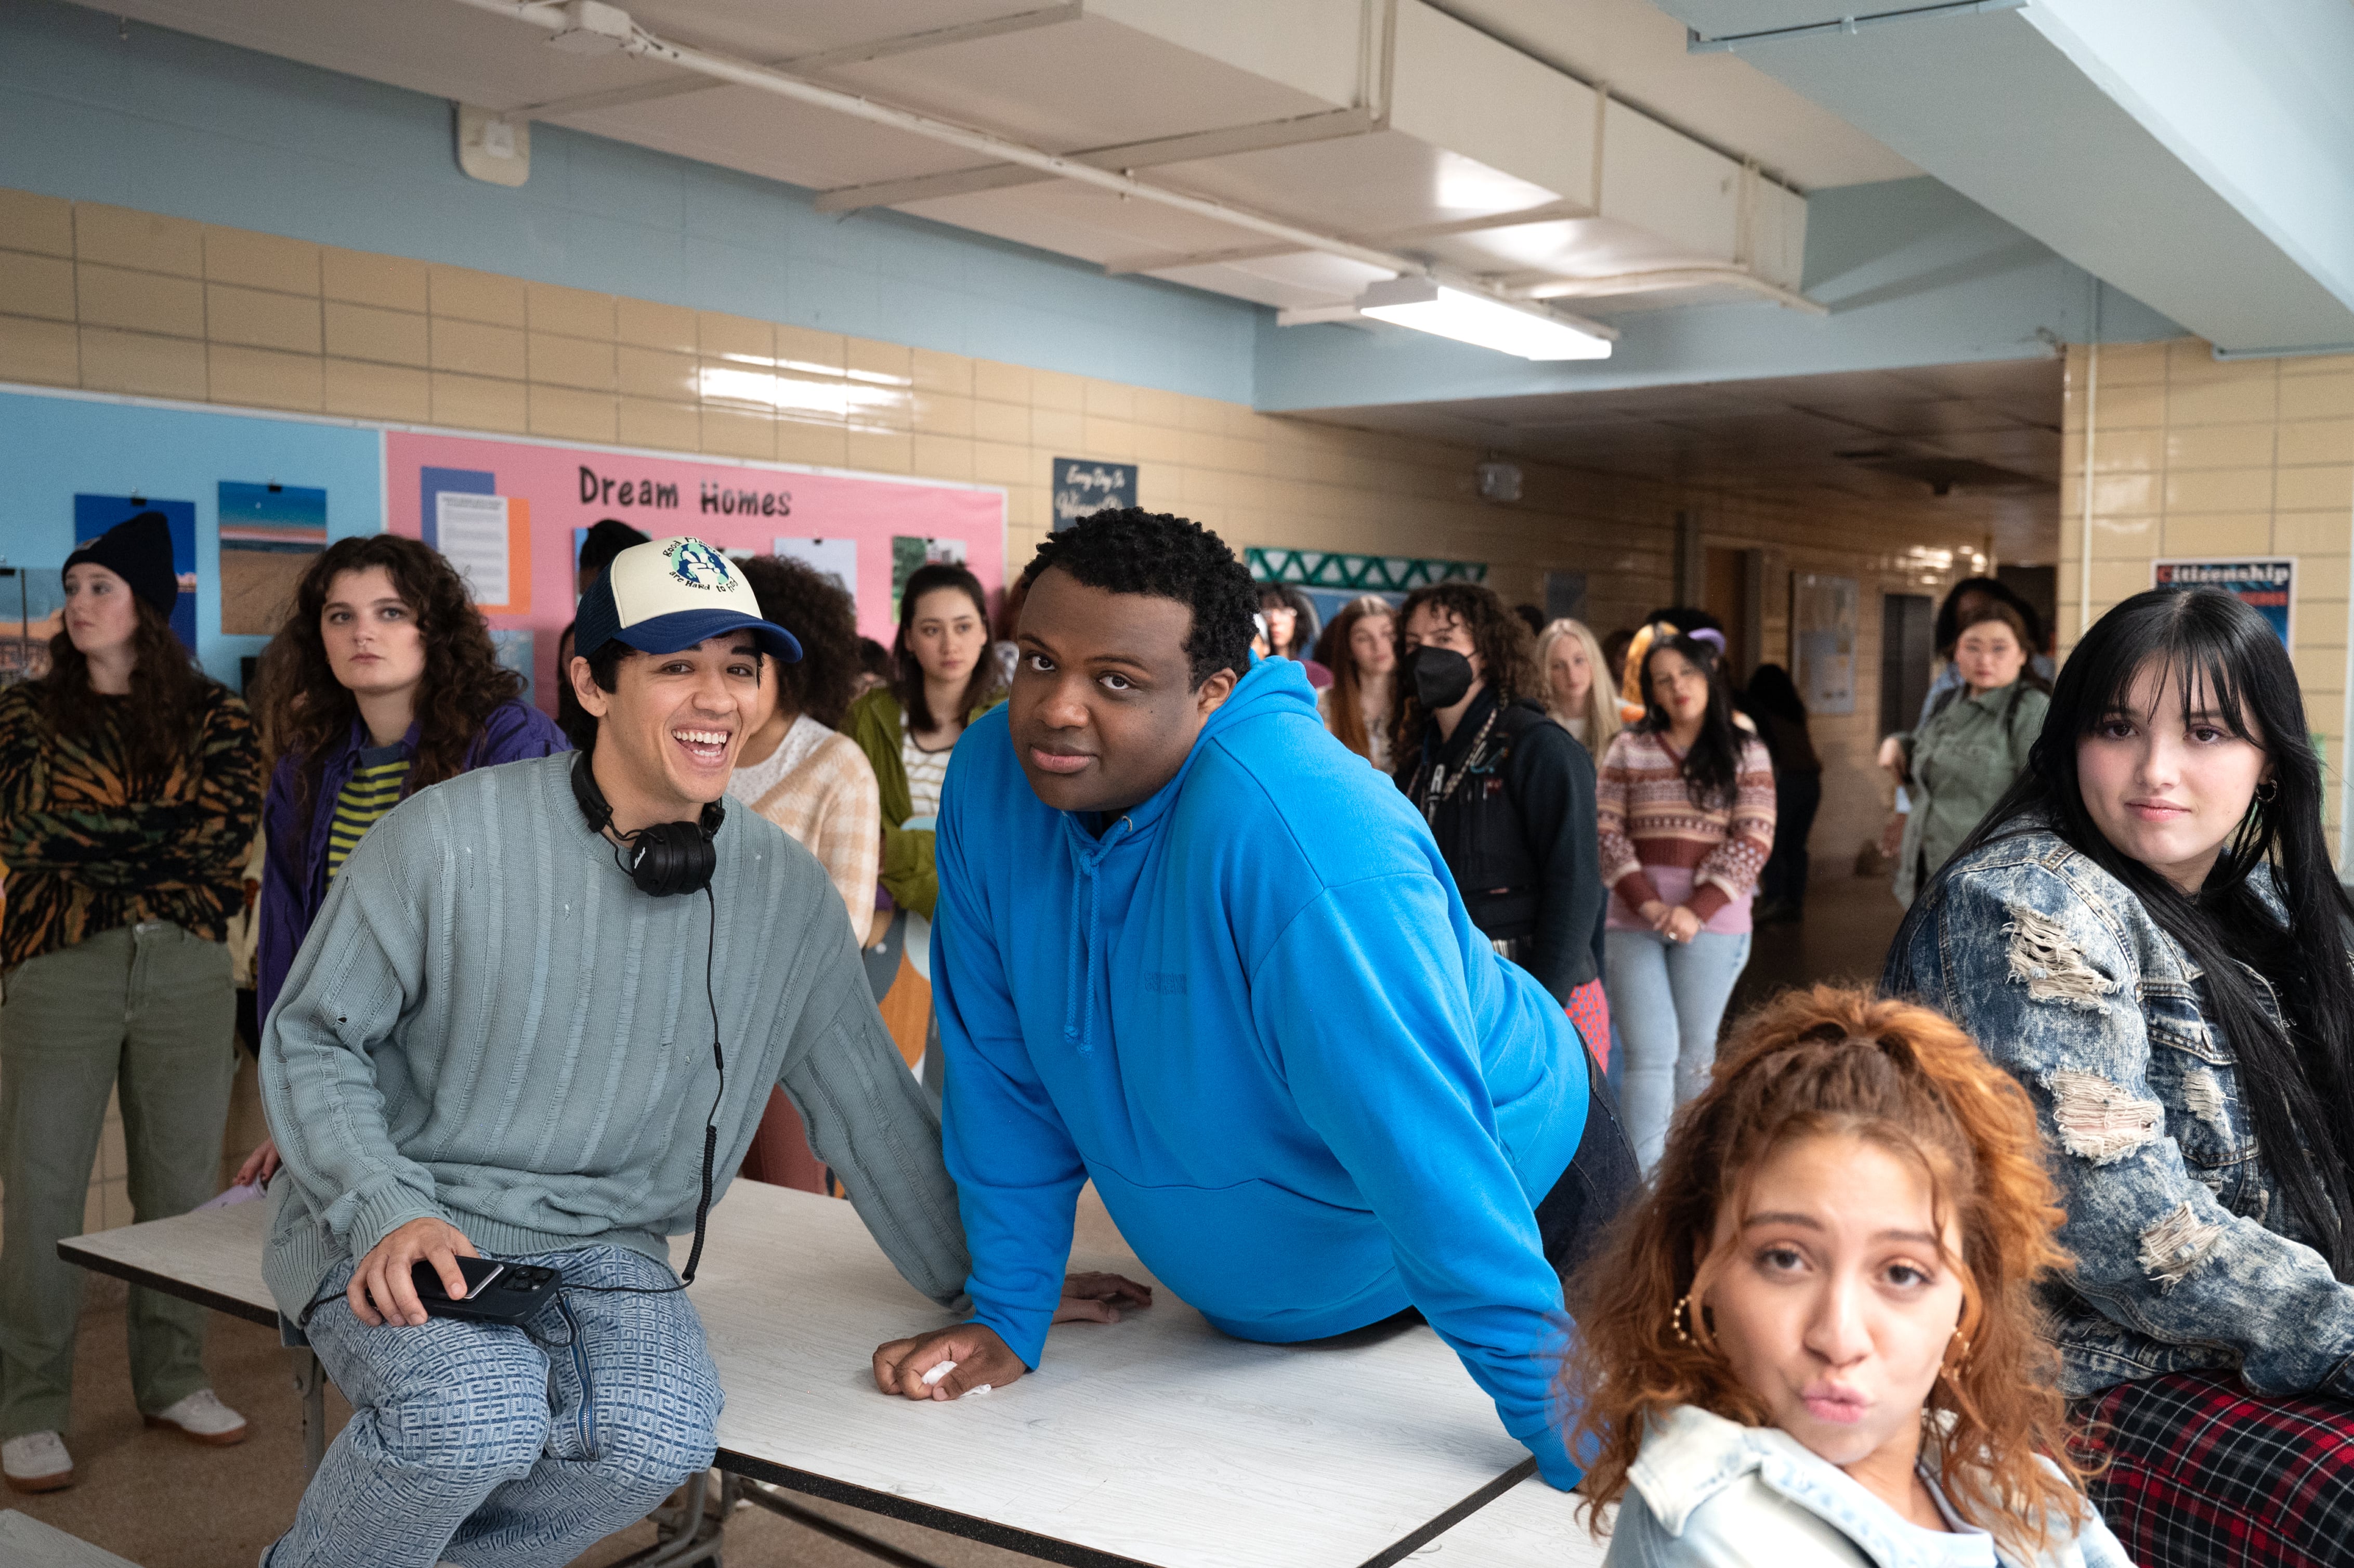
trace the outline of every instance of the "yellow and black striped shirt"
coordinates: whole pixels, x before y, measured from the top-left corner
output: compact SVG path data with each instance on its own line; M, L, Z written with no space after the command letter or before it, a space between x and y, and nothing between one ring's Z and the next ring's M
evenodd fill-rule
M365 833L399 801L411 762L403 746L397 744L388 747L365 749L359 755L355 771L336 798L331 822L327 851L327 876L331 882Z

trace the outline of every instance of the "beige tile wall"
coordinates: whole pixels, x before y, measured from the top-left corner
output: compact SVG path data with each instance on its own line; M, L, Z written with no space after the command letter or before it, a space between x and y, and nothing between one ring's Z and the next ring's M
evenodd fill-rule
M2349 558L2354 558L2354 355L2217 363L2205 341L2184 339L2169 343L2101 348L2092 439L2092 617L2151 584L2151 561L2161 556L2275 555L2297 556L2294 657L2313 729L2325 736L2331 769L2343 766ZM2060 619L2063 645L2078 635L2084 558L2085 413L2094 359L2079 346L2069 355L2066 435L2070 471L2061 501ZM2337 819L2338 798L2334 787L2327 795L2329 821Z
M1665 595L1671 571L1673 510L1698 508L1743 541L1786 542L1824 562L1899 556L1916 531L1878 514L1840 518L1761 507L1719 493L1532 467L1529 499L1515 507L1487 506L1473 496L1469 449L1267 417L1236 404L294 240L91 204L0 190L0 379L976 482L1006 486L1015 560L1048 530L1048 466L1058 454L1139 462L1143 503L1185 512L1234 542L1484 560L1508 596L1534 597L1549 567L1587 569L1600 622L1634 618Z
M1262 415L1246 406L102 207L0 190L0 380L986 482L1008 491L1012 559L1021 561L1047 530L1049 464L1059 455L1138 462L1141 503L1198 518L1233 543L1481 561L1508 599L1541 599L1546 569L1585 571L1591 620L1605 632L1673 598L1674 514L1697 512L1712 544L1766 551L1766 657L1787 661L1788 576L1797 569L1843 573L1861 580L1856 714L1817 718L1814 735L1828 766L1815 853L1829 876L1877 830L1887 799L1873 770L1881 591L1941 592L1957 530L1927 499L1911 509L1779 504L1721 489L1651 482L1531 463L1522 503L1490 506L1472 493L1473 450ZM100 1215L120 1186L119 1160L93 1178Z

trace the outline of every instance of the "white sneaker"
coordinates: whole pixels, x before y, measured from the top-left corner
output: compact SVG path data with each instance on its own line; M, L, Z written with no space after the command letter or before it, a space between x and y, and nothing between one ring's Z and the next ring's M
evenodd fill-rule
M11 1490L28 1493L47 1492L70 1486L74 1480L72 1462L58 1433L50 1429L12 1438L0 1445L0 1470Z
M215 1446L229 1446L242 1442L248 1435L245 1418L221 1403L211 1390L203 1388L161 1411L144 1416L148 1427L175 1427L195 1441Z

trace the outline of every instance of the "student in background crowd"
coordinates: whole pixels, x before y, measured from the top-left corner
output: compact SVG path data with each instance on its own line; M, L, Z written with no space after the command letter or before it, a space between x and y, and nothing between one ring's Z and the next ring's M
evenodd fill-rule
M1912 732L1920 732L1966 683L1956 657L1956 643L1965 626L1977 623L1987 605L2008 604L2020 617L2030 655L2028 667L2048 692L2056 666L2044 652L2046 632L2041 617L2031 605L1996 578L1980 577L1961 579L1952 586L1940 604L1932 632L1939 668L1924 699ZM1882 852L1893 856L1899 852L1911 806L1910 792L1903 784L1901 772L1895 810L1882 830ZM1891 747L1900 736L1883 737L1879 756L1881 767L1891 768Z
M1291 585L1265 582L1258 587L1259 611L1266 621L1268 650L1273 656L1300 662L1311 685L1320 691L1332 684L1332 671L1311 656L1319 639L1319 617L1305 593Z
M1597 855L1594 760L1532 699L1541 688L1527 630L1490 588L1450 581L1416 590L1399 608L1404 676L1397 729L1399 784L1429 824L1472 921L1500 954L1529 970L1573 1017L1597 1066L1609 1059L1609 1013L1600 980L1600 939L1606 892Z
M554 723L525 699L523 678L499 663L486 622L446 556L418 540L387 534L339 540L320 555L299 579L281 640L292 653L282 684L272 686L268 726L282 741L262 814L269 846L260 908L258 1006L264 1021L342 863L369 828L398 801L424 788L472 769L572 749Z
M1601 768L1598 805L1603 880L1614 890L1608 907L1604 964L1609 1006L1627 1049L1621 1100L1630 1136L1646 1170L1656 1164L1674 1107L1694 1097L1706 1082L1724 1008L1750 950L1753 889L1774 841L1775 811L1771 765L1763 743L1735 728L1713 647L1691 637L1669 633L1651 641L1638 668L1646 717L1613 739Z
M892 677L893 663L890 650L872 638L862 636L858 639L859 673L854 683L854 700L878 687L889 684Z
M1533 603L1523 602L1511 607L1511 612L1530 631L1532 638L1541 638L1549 622L1543 609Z
M1002 698L990 641L985 593L977 577L960 564L932 563L912 573L903 591L890 684L870 690L851 705L844 728L872 766L878 789L883 823L879 883L885 901L867 932L867 973L886 1023L911 1068L926 1061L933 1031L929 975L929 925L938 894L934 862L934 826L949 754L969 722Z
M2291 660L2263 615L2227 593L2148 590L2119 603L2089 630L2063 667L2028 769L1915 900L1891 954L1884 984L1951 1013L2020 1082L2034 1104L2064 1206L2074 1272L2046 1288L2042 1304L2084 1440L2107 1464L2090 1492L2144 1565L2316 1563L2354 1558L2354 1000L2346 925L2354 913L2332 867L2322 821L2323 775Z
M1611 691L1617 692L1622 686L1628 650L1637 634L1634 630L1623 628L1614 630L1602 640L1602 649L1605 662L1608 669Z
M258 914L257 1017L263 1024L344 862L370 827L397 803L419 789L478 768L571 750L554 723L523 697L523 678L498 662L486 622L447 558L420 541L392 534L341 539L321 553L298 581L286 623L272 645L284 647L284 662L268 686L265 726L281 747L262 810L266 851ZM279 1165L274 1141L266 1140L249 1156L237 1175L240 1182L270 1179Z
M1606 663L1598 641L1584 622L1565 617L1544 626L1537 639L1535 658L1543 678L1546 713L1596 758L1620 726L1616 698L1605 676Z
M997 683L1002 688L1010 687L1019 653L1018 630L1021 614L1028 588L1018 579L1002 593L995 620L992 652L997 667Z
M1731 699L1730 675L1726 672L1727 639L1721 621L1712 614L1693 607L1670 607L1655 610L1629 640L1625 659L1620 662L1620 716L1627 726L1642 724L1646 708L1642 687L1649 649L1660 639L1681 634L1707 646L1720 678L1727 683L1728 703ZM1744 733L1755 735L1755 725L1735 704L1731 710L1732 723Z
M1772 851L1760 874L1752 919L1760 926L1802 919L1810 870L1808 842L1821 800L1822 764L1810 737L1807 707L1787 669L1768 662L1752 673L1743 705L1765 743L1774 767L1776 821Z
M874 769L855 743L834 728L843 722L858 670L854 605L832 579L797 559L758 556L734 563L756 598L762 620L789 630L801 645L799 662L765 659L748 732L727 786L727 796L771 821L816 856L843 901L855 944L864 945L874 917L883 819ZM740 1172L750 1179L821 1192L828 1191L824 1168L811 1150L801 1118L781 1088L774 1088Z
M1955 644L1952 667L1962 673L1962 683L1946 689L1917 732L1888 737L1881 748L1880 761L1907 789L1911 810L1903 816L1893 890L1899 902L1909 906L1917 891L2020 776L2049 708L2049 684L2031 668L2029 632L2018 610L2005 602L1987 600L1971 609Z
M1394 715L1396 662L1395 607L1378 595L1364 595L1352 601L1335 617L1323 636L1332 651L1333 683L1317 695L1318 713L1329 732L1385 775L1393 770L1391 723Z
M614 518L605 518L591 525L581 544L576 568L576 599L586 595L620 551L649 541L650 535ZM565 675L574 651L574 625L568 622L558 635L556 651L557 720L559 728L579 747L594 729Z
M0 956L7 969L0 1025L0 1472L12 1490L46 1492L74 1481L66 1444L84 1274L58 1256L57 1241L83 1232L87 1189L112 1089L119 1091L134 1219L143 1223L186 1213L216 1192L235 1060L231 959L223 941L256 828L262 785L252 727L242 702L198 671L168 620L179 594L167 519L142 512L67 557L62 629L48 643L49 674L0 692L0 860L8 867ZM132 1389L146 1420L213 1445L241 1441L247 1424L212 1393L202 1368L206 1308L133 1286L127 1305Z
M1953 586L1940 604L1933 633L1941 666L1924 701L1916 729L1942 706L1946 694L1961 688L1967 677L1955 656L1960 634L1978 619L1988 604L2007 605L2020 617L2028 654L2028 670L2041 680L2047 692L2056 673L2056 666L2045 651L2047 631L2041 614L2022 597L1997 578L1979 577L1962 579Z
M1948 1021L1926 1009L1826 987L1781 998L1741 1026L1711 1086L1677 1124L1653 1184L1622 1219L1609 1246L1571 1281L1572 1311L1583 1330L1564 1383L1584 1440L1597 1447L1582 1505L1596 1534L1615 1502L1609 1562L1670 1568L1869 1562L1901 1568L2131 1568L2082 1491L2052 1349L2041 1336L2032 1288L2067 1263L2053 1235L2059 1220L2027 1097Z

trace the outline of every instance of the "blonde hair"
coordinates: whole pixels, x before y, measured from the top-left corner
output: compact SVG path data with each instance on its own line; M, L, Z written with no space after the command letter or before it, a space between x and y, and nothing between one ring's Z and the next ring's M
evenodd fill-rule
M1550 621L1537 640L1535 655L1546 711L1598 758L1604 746L1621 727L1618 704L1610 688L1608 665L1596 637L1584 622L1570 617ZM1564 638L1575 638L1583 645L1592 675L1582 714L1556 707L1550 678L1550 655L1555 644Z

